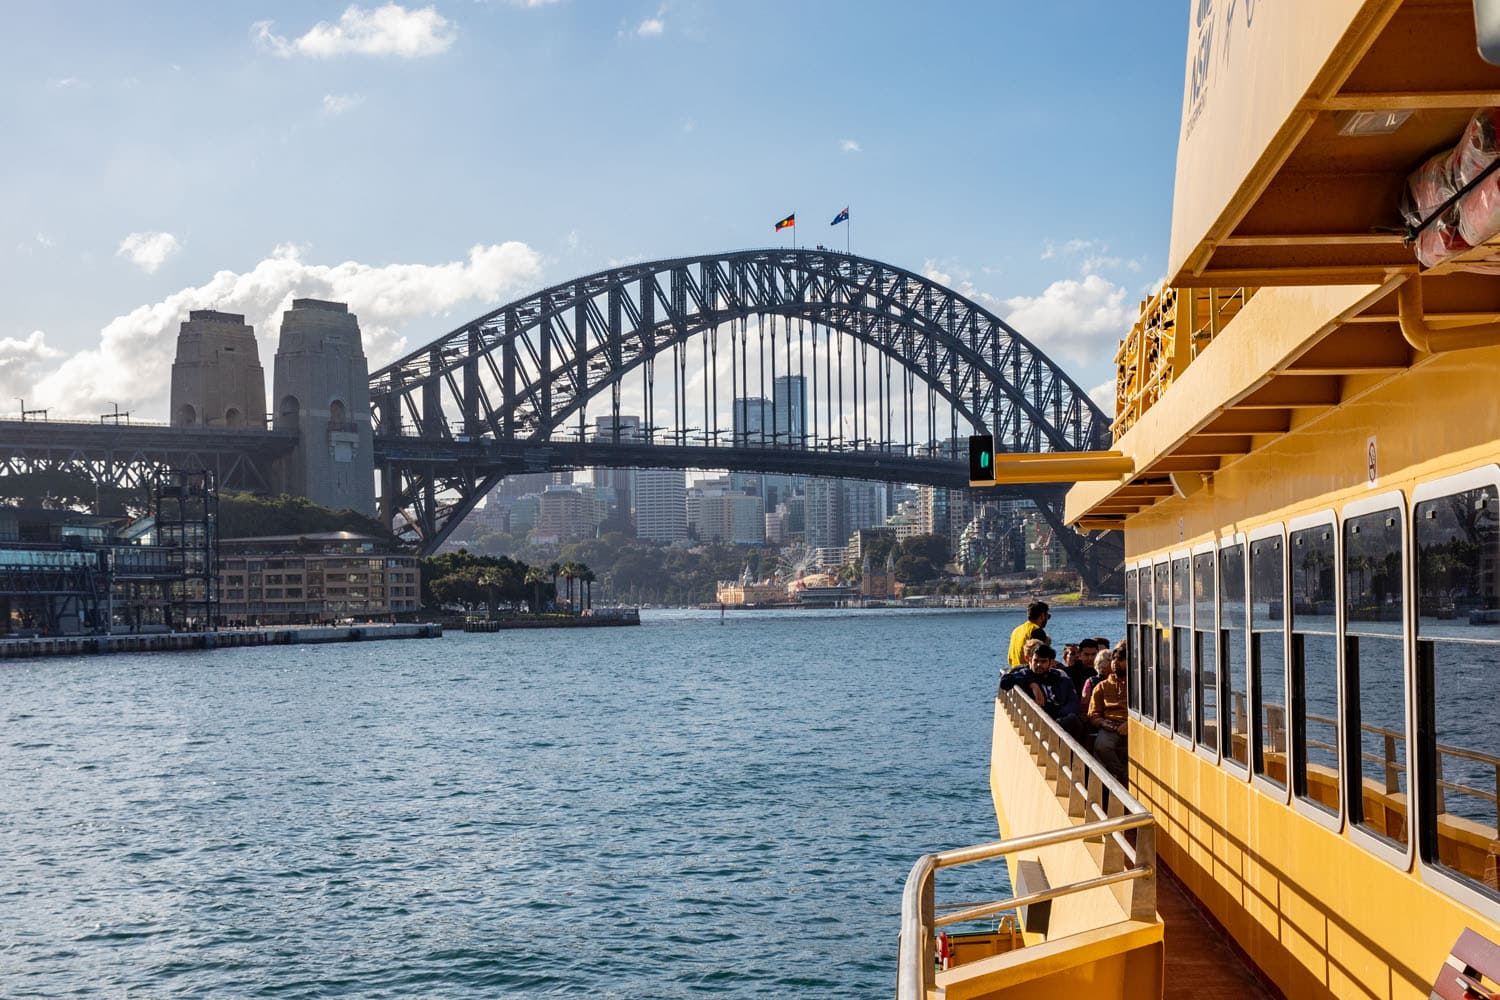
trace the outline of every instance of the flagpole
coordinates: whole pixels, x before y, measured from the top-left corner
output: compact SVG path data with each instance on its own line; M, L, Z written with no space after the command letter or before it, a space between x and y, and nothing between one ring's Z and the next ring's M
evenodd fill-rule
M844 220L846 227L846 255L852 255L851 250L851 236L852 224L851 217Z

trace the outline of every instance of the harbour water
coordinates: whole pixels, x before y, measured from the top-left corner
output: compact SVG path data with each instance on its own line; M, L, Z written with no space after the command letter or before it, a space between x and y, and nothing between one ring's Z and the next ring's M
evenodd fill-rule
M993 695L1002 644L1020 613L891 611L761 613L647 612L643 628L451 636L435 642L242 649L35 661L0 668L0 996L203 997L890 996L902 881L919 852L994 838L996 831L986 780ZM1120 612L1059 611L1048 629L1059 639L1124 632ZM995 897L1004 887L1003 865L943 875L944 899Z

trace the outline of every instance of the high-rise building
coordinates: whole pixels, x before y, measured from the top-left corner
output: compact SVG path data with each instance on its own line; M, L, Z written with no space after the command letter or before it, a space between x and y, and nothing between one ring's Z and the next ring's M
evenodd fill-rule
M865 481L850 481L843 484L844 528L849 532L882 526L887 518L886 493L885 484Z
M736 544L763 544L765 540L764 508L760 497L739 492L713 489L704 492L699 501L697 530L700 541Z
M778 446L802 447L807 430L806 411L806 380L804 376L785 375L775 378L773 382L773 411L772 422Z
M608 502L605 491L590 487L574 485L552 485L541 494L536 521L531 533L533 540L540 542L558 542L593 537L607 514Z
M635 506L635 487L637 470L625 469L595 468L591 472L591 480L594 486L610 491L611 524L607 526L610 530L630 530L632 514ZM639 416L620 414L617 423L613 415L596 417L592 440L600 442L629 442L642 440L641 420Z
M732 412L732 443L738 447L769 447L772 443L771 423L773 411L772 401L759 397L742 397L733 399Z
M637 537L643 540L667 544L683 540L687 537L685 473L680 470L654 469L636 470L634 478L634 514Z
M842 481L820 478L809 478L804 489L804 516L806 545L812 549L842 547L848 535L846 525Z

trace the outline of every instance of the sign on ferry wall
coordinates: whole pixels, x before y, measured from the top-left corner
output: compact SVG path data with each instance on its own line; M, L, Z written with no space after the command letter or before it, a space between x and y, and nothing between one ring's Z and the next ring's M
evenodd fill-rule
M1188 41L1183 106L1176 172L1168 276L1177 283L1184 268L1196 267L1197 250L1216 232L1235 222L1242 209L1235 196L1247 193L1258 161L1283 155L1280 140L1295 139L1312 115L1296 108L1306 95L1337 86L1324 72L1341 40L1371 17L1384 17L1394 0L1190 0Z

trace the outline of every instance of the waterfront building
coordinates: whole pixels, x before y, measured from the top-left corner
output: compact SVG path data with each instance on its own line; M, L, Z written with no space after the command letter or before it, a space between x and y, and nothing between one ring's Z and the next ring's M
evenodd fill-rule
M207 310L192 310L180 327L171 371L170 410L172 426L223 428L243 427L262 429L266 426L265 381L253 328L245 323L244 315Z
M507 476L491 491L490 496L497 496L514 498L532 494L539 494L549 485L572 483L574 474L570 471L557 473L546 472L534 473L525 473Z
M843 485L844 529L846 533L868 528L875 528L883 525L887 517L885 484L865 481L845 481Z
M634 479L634 514L637 538L647 541L670 544L686 539L688 534L685 475L682 470L656 469L644 469L636 471Z
M918 500L914 498L902 502L893 514L887 518L885 526L894 532L898 542L927 533Z
M784 604L788 599L787 591L784 585L772 580L755 581L738 580L719 583L716 590L716 598L719 603L731 606Z
M156 544L149 518L129 524L124 518L97 516L76 511L9 506L0 508L0 635L67 635L108 631L163 630L185 623L171 620L171 588L182 580L182 549Z
M416 612L420 607L420 583L417 557L397 549L389 540L350 532L329 532L300 535L267 536L221 540L219 565L220 613L222 620L279 624L309 624L333 622L342 619L388 619L395 615Z
M328 507L375 515L373 443L367 364L357 319L343 303L306 298L293 300L292 308L283 314L274 372L275 429L298 432L298 442L292 454L282 461L286 491Z

